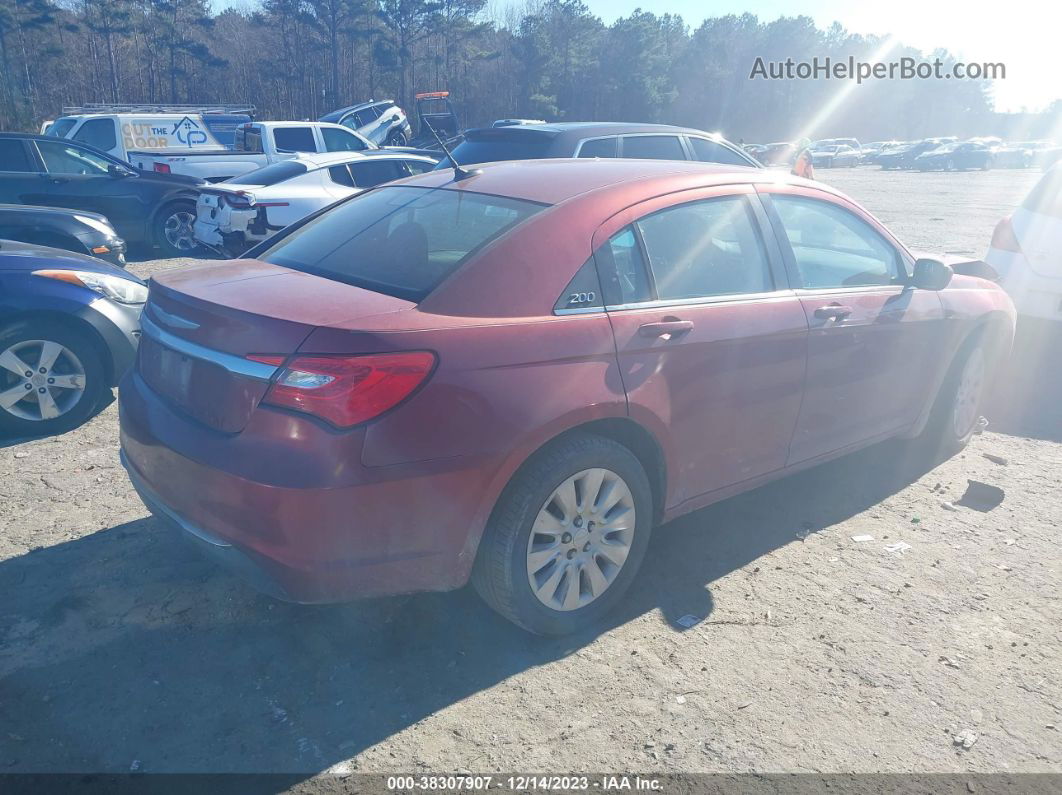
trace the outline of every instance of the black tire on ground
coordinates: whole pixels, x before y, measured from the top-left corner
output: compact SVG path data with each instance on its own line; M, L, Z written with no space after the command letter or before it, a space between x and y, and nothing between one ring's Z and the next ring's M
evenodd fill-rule
M638 458L626 447L610 439L585 433L573 433L552 442L529 459L513 477L495 507L481 541L472 575L472 582L479 595L497 612L530 632L545 635L570 634L594 625L615 607L629 587L642 563L654 523L653 497L648 478ZM603 593L587 605L570 611L555 610L542 603L532 591L528 578L527 553L530 534L536 518L557 487L573 475L589 468L605 468L621 477L631 491L635 510L635 529L629 554L615 578Z
M61 345L76 356L84 370L85 387L79 399L61 415L53 419L41 420L25 419L0 406L0 432L17 436L43 436L63 433L79 426L92 416L99 405L104 392L108 390L103 355L97 343L87 333L53 321L30 319L16 322L0 329L0 355L18 343L31 340L53 341ZM0 368L0 393L19 385L20 377L5 368ZM31 366L37 362L25 362Z
M169 258L193 255L200 247L191 234L191 225L196 219L196 203L188 199L180 199L168 203L159 210L155 217L152 230L155 244L161 249L163 256Z
M989 357L980 332L975 332L961 347L949 367L936 398L926 428L918 439L932 448L931 452L941 459L948 458L960 452L968 443L979 427L980 409L983 404L988 378ZM980 357L982 369L981 388L972 409L973 420L966 428L958 429L954 418L957 410L957 396L967 365L975 357Z
M406 136L400 131L395 131L390 134L387 139L385 145L390 146L407 146L407 141Z

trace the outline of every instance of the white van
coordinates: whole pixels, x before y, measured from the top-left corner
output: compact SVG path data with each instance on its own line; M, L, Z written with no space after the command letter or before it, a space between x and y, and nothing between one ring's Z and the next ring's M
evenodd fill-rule
M110 105L87 105L74 108L64 108L64 115L42 126L42 134L71 139L90 145L124 161L133 162L133 155L139 152L177 152L194 153L232 149L237 128L253 119L254 110L252 106Z

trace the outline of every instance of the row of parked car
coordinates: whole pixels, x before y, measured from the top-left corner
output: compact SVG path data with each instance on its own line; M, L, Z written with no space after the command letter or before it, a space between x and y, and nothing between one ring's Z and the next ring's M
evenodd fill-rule
M296 153L219 183L195 182L191 240L243 227L244 259L161 273L151 286L96 258L23 244L0 245L0 425L25 432L71 428L138 352L120 390L121 460L150 511L257 587L280 598L309 603L473 585L491 607L528 630L552 634L578 631L603 619L635 580L655 525L778 477L892 437L916 438L945 455L961 448L977 430L981 396L1013 334L1014 308L984 263L947 264L913 254L862 207L823 184L767 172L742 149L702 131L654 125L507 122L425 154L409 149ZM44 182L109 179L121 185L177 179L56 136L0 137ZM992 243L1001 251L1031 251L1028 234L1057 205L1059 185L1044 182L1043 194ZM101 161L103 172L63 173L49 143L72 148L74 163Z
M936 170L952 171L973 169L1049 167L1062 157L1062 148L1050 141L1004 142L1000 139L991 137L960 140L954 137L938 137L912 141L879 141L863 144L853 138L822 139L811 143L809 147L814 168L833 168L878 165L883 169ZM744 149L768 166L792 164L799 145L789 141L769 144L747 144Z
M669 126L610 123L546 123L539 120L507 119L454 136L456 118L445 94L423 99L450 144L445 151L411 139L405 117L375 133L386 143L418 145L381 147L349 126L366 121L364 104L329 115L341 122L244 122L226 127L211 113L200 113L216 138L232 145L256 136L263 160L239 160L246 152L236 148L210 153L156 155L151 168L139 167L84 142L78 134L94 121L122 125L120 114L99 114L94 118L62 117L43 136L0 132L0 238L68 250L124 267L127 245L159 247L167 257L207 251L234 257L365 189L458 163L466 167L485 162L569 157L598 160L621 158L699 161L752 168L763 167L749 151L704 131ZM1015 273L1012 237L997 231L992 256L1007 273ZM819 152L854 148L851 138L817 142ZM860 147L864 153L879 148L878 160L904 149L884 143ZM361 148L344 147L331 132L333 126L356 138ZM176 172L182 168L193 170L206 161L215 180ZM219 162L247 169L217 182ZM383 119L394 103L372 103L370 115ZM1037 238L1037 224L1018 222L1023 238ZM305 151L287 148L300 142L287 136L291 130L301 131ZM108 271L108 277L139 283L128 273ZM106 294L138 296L141 292L124 288ZM93 283L109 282L94 275ZM62 422L41 427L59 428ZM72 137L57 135L65 129Z

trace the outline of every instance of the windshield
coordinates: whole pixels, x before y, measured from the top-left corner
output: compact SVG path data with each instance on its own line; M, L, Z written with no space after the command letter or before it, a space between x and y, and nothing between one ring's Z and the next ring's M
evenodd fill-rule
M73 118L65 117L57 120L48 128L45 135L55 137L65 137L76 124L77 120Z
M332 208L257 255L257 259L412 301L420 301L476 251L542 209L543 205L521 200L460 191L401 186L369 191Z
M305 164L295 160L284 160L233 178L225 182L251 186L264 187L276 184L306 173L309 169Z

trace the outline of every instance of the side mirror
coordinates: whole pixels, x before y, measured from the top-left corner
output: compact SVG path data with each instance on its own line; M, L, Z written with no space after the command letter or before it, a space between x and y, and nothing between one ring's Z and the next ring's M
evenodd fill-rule
M939 260L927 258L921 258L915 261L913 276L910 283L917 288L937 291L942 290L950 283L953 273L952 268Z
M108 167L108 174L113 178L125 178L134 176L134 171L116 164L110 164Z

